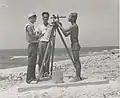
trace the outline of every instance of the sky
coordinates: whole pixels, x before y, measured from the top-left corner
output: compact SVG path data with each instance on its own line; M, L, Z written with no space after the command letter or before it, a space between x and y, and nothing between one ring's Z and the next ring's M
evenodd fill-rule
M36 13L38 17L37 22L35 26L42 23L41 14L44 11L48 11L52 16L52 14L56 14L63 15L68 17L69 13L73 12L77 12L78 14L78 18L77 23L79 27L79 41L81 45L81 47L89 47L108 46L118 46L119 42L118 23L118 14L119 16L118 9L118 0L0 0L0 4L5 4L9 7L0 7L0 49L18 49L27 48L27 44L28 44L26 40L24 28L28 21L27 20L27 15L32 12ZM64 46L61 40L57 34L56 41L56 47L59 48L63 48ZM65 28L69 27L70 24L67 19L61 19L62 24ZM68 38L64 38L68 46L69 48L70 46L70 40L68 36Z

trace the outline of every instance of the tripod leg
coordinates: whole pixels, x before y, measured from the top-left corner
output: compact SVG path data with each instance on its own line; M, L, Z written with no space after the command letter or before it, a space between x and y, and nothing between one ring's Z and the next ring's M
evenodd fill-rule
M54 54L55 48L55 35L52 42L53 44L52 49L52 53L51 66L51 75L52 77L53 65Z
M43 69L44 64L47 56L47 53L49 49L50 42L49 42L46 49L43 59L41 67L39 71L39 75L37 80L37 84L39 81L40 75Z
M76 68L76 66L73 59L71 54L67 46L61 33L60 32L59 28L57 28L58 34L59 32L60 38L61 38L64 45L70 58L75 68Z
M37 81L37 84L39 82L41 71L42 73L43 67L47 56L47 52L48 53L51 40L51 39L53 35L52 31L53 32L54 32L54 28L53 26L51 32L50 36L46 49L43 59L42 64L40 69L39 74Z

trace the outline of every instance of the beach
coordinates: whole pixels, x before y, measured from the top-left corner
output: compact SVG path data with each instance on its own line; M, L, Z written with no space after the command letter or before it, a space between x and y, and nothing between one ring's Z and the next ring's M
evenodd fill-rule
M120 75L120 69L119 71L120 65L119 67L120 57L119 51L118 49L114 50L116 49L109 51L105 50L100 52L89 53L89 55L88 56L80 57L80 59L82 66L82 77L85 78L93 78L103 80L109 80L110 82L109 84L95 85L89 85L73 87L55 87L47 89L34 91L29 91L18 94L18 95L14 93L10 95L10 93L14 91L15 92L17 88L15 88L21 84L21 83L25 83L26 73L26 71L27 67L21 67L5 69L1 69L0 72L0 98L42 98L120 98L120 83L119 79ZM54 71L55 66L60 68L63 73L63 79L68 78L72 76L75 76L75 70L71 60L61 60L63 61L54 62L54 66L53 71Z

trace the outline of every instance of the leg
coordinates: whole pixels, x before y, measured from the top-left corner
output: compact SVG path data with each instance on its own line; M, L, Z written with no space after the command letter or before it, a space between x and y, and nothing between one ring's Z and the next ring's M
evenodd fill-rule
M47 54L46 61L45 72L47 72L47 74L49 74L49 70L50 62L50 55L51 49L51 45L50 43L49 49ZM46 46L47 48L47 45Z
M45 71L45 76L48 76L49 74L49 70L50 60L50 56L48 56L46 60Z
M72 51L75 64L76 74L76 76L70 81L72 82L76 82L82 80L81 75L81 64L79 58L79 51L78 50L74 50Z
M40 42L39 45L39 61L38 59L39 70L39 72L42 64L44 53L44 46L42 42ZM41 74L40 72L39 75ZM44 71L44 70L43 69L43 71Z
M74 50L72 51L74 60L76 67L76 77L81 77L81 64L79 58L79 50Z
M35 71L36 67L37 56L37 52L38 44L35 44L33 49L34 53L33 51L34 55L33 58L33 65L34 65L32 70L33 72L32 71L33 75L32 73L33 76L32 76L35 81L36 79Z
M40 71L43 60L46 50L46 49L48 42L40 42L39 47L39 59L38 63L39 67L39 71ZM45 66L44 65L42 70L43 72L43 76L45 72Z
M37 57L37 44L29 44L28 49L28 61L27 74L26 82L29 83L34 79L36 78L35 75L35 70Z
M32 63L33 61L32 73L33 71L32 75L33 79L36 79L35 71L37 58L37 52L38 44L34 44L33 47L33 59Z
M44 76L48 76L49 74L49 68L50 58L49 49L47 52L47 55L45 59L45 66L43 66L44 70ZM43 46L44 53L44 57L45 55L46 50L48 43L48 42L44 42L44 48ZM49 48L50 50L50 47Z

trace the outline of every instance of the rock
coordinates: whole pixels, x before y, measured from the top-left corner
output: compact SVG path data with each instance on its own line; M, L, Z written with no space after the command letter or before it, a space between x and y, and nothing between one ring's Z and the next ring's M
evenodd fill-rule
M55 69L55 71L53 71L52 76L52 82L55 83L63 83L63 72L59 69Z
M109 51L111 52L109 53L115 54L120 52L120 49L114 49Z

